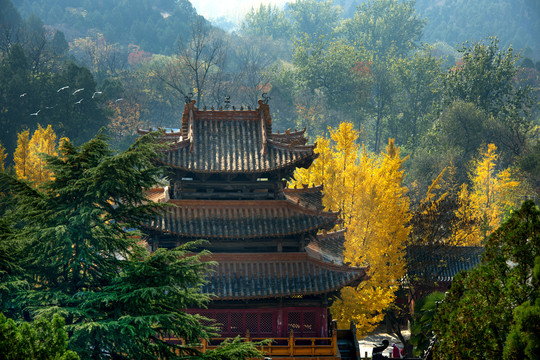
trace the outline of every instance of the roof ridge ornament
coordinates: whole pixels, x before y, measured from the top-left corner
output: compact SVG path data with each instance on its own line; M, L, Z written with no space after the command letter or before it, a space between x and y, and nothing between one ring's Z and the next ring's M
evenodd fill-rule
M271 97L265 92L266 93L262 93L261 97L264 104L268 104L271 99Z
M189 94L188 92L188 94L184 96L185 103L188 104L192 102L192 99L194 95L191 91Z

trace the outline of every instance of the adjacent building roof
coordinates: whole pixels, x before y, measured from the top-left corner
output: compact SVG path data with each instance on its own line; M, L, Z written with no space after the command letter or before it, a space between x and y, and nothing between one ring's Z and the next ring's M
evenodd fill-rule
M160 142L175 143L181 140L181 136L182 136L180 131L171 130L158 128L157 130L161 130L162 132L160 136L156 138ZM152 130L138 129L137 131L140 135L144 135L149 133L154 130Z
M202 288L203 293L214 294L214 300L235 300L286 297L301 295L313 295L333 292L345 286L354 285L367 278L366 268L355 268L327 263L311 257L306 253L238 253L234 254L212 254L211 259L219 263L208 276L209 283Z
M408 269L407 276L411 281L432 282L450 282L457 273L462 270L469 270L479 265L484 251L484 247L456 246L409 246L407 250Z
M326 261L333 262L337 264L343 264L344 257L343 256L346 229L328 233L325 230L324 232L311 237L311 240L305 250L314 257L318 257Z
M289 236L295 234L310 233L316 233L318 229L331 230L339 220L338 213L318 211L305 208L288 200L267 200L263 201L241 200L172 200L166 201L174 206L166 209L163 215L148 223L147 227L162 232L190 238L215 239L264 238Z
M192 103L186 104L179 139L177 133L164 135L170 140L171 145L158 160L164 165L189 172L210 173L267 173L284 168L309 167L316 156L314 152L315 145L304 145L308 141L304 136L304 131L288 132L274 135L271 131L271 120L268 110L268 105L260 103L260 108L253 110L199 110Z
M293 202L298 203L308 208L316 210L323 210L324 208L322 200L323 198L323 185L313 187L291 188L287 188L283 190L284 193L287 199L291 200Z

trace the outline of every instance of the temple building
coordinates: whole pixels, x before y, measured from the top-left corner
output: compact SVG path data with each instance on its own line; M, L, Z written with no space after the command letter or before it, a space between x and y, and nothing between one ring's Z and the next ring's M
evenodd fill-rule
M204 239L208 241L204 247L212 252L212 258L218 264L208 276L209 281L202 290L213 295L208 309L188 309L215 320L221 324L221 335L227 337L249 333L252 337L265 338L289 337L312 338L329 337L331 319L328 310L334 296L345 286L356 285L367 277L366 269L347 266L343 261L343 247L345 231L331 232L339 221L339 213L323 211L323 187L285 188L296 168L308 168L316 158L315 145L308 145L303 131L273 132L269 106L260 100L258 109L208 110L198 109L194 101L186 104L179 131L164 133L163 139L168 145L158 162L169 169L167 187L151 190L150 197L155 201L165 202L175 205L147 225L148 243L153 250L160 248L172 248L189 241Z

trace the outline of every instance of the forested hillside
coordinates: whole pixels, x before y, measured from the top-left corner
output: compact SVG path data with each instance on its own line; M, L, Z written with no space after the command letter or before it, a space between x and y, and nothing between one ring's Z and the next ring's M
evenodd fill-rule
M51 124L60 135L82 141L104 124L122 147L131 141L138 127L156 126L175 127L185 98L195 98L199 106L224 106L228 95L232 104L255 106L263 92L270 96L276 128L305 127L311 137L328 134L327 128L349 120L362 132L362 139L368 148L377 152L381 150L386 138L391 137L415 160L407 164L410 174L425 187L450 160L459 169L458 178L466 180L466 165L484 143L495 142L505 165L521 163L527 171L537 171L534 149L538 113L534 105L537 100L540 62L533 58L523 59L515 46L509 47L509 35L524 30L528 35L512 35L532 47L527 52L533 52L538 5L533 1L462 2L393 1L329 1L306 0L287 3L283 9L262 5L248 13L237 32L229 34L214 27L198 15L187 0L85 1L79 2L77 7L63 0L40 1L2 0L5 11L1 42L5 88L2 141L11 155L14 151L17 133L26 128L33 131L38 123ZM87 118L83 132L75 124L82 118ZM496 23L503 13L508 23ZM462 40L470 40L466 45L452 45ZM18 118L16 128L6 125ZM70 86L70 90L57 92L62 86ZM497 35L490 40L483 35ZM520 16L507 16L510 11Z
M69 40L80 37L85 37L98 33L102 33L110 43L117 43L127 47L131 43L139 46L146 51L154 53L169 54L176 50L178 37L189 33L190 25L197 17L196 12L188 0L137 0L123 1L115 0L107 1L102 0L98 1L84 0L75 2L67 0L38 1L30 0L14 0L13 3L24 18L32 14L37 15L45 24L62 31Z
M539 60L540 54L540 2L533 0L442 0L438 1L428 0L416 0L416 8L420 16L425 19L426 24L422 40L429 43L444 42L453 47L466 41L479 40L488 36L497 36L505 46L511 44L515 49L522 50L526 56ZM367 0L336 0L333 2L343 8L345 17L351 17L359 4L367 2Z
M324 207L338 213L348 228L344 257L354 265L370 267L371 280L344 291L333 312L344 324L353 318L361 331L369 331L389 312L406 269L405 250L407 246L482 246L506 219L510 219L524 199L540 199L540 78L539 33L540 6L536 0L465 1L389 0L294 0L282 8L262 4L248 12L236 31L230 33L216 27L197 14L188 0L95 0L67 1L0 0L0 181L0 291L32 273L37 285L44 286L60 272L68 279L78 273L61 261L72 263L73 250L64 231L76 236L97 231L87 220L103 222L106 244L113 237L128 241L121 248L130 249L135 238L126 235L120 221L127 219L110 201L144 203L141 187L153 184L157 171L148 160L156 149L148 136L133 145L139 128L178 128L185 103L194 100L200 109L257 108L259 99L269 103L274 130L303 128L319 156L310 168L297 172L292 186L324 184ZM87 280L98 298L89 308L75 286L70 292L71 311L95 312L101 321L108 321L109 297L93 281L103 275L94 265L103 245L111 255L107 280L114 281L113 295L132 283L116 276L118 248L101 243L97 247L80 238L86 257L75 257L76 264L93 266ZM159 343L146 340L156 332L149 330L134 343L118 337L122 333L108 327L111 348L121 343L134 352L140 346L152 348ZM80 332L70 347L82 353L96 347ZM26 305L0 297L0 305L11 314L26 311ZM27 246L35 272L26 272L26 260L10 261ZM40 295L31 299L40 307L48 292L31 286L23 290ZM138 284L139 266L151 266L137 261L124 270ZM63 259L52 255L58 239L66 240ZM406 320L412 320L407 308L393 310ZM162 252L158 254L165 263L179 257ZM153 326L153 318L147 318L142 327ZM154 292L158 302L167 292ZM46 308L54 311L55 297ZM82 232L69 228L83 224ZM52 270L45 278L38 272ZM132 353L118 348L118 354Z

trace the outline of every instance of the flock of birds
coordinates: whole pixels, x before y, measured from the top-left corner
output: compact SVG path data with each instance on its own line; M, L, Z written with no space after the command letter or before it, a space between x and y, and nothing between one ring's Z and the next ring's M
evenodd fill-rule
M70 88L70 86L64 86L60 88L55 92L59 93ZM79 88L72 92L73 97L74 96L78 93L85 90L84 88ZM100 91L96 91L92 94L91 99L93 99L98 95L102 94L102 92ZM73 103L76 105L80 104L83 102L84 98L81 98L77 101ZM40 109L34 113L28 114L31 116L36 116L40 113L41 109ZM25 93L19 95L20 99L28 95L27 94L26 91ZM46 106L45 109L52 109L58 105L53 105L55 106ZM119 102L125 100L123 98L119 98L114 101L115 102Z

